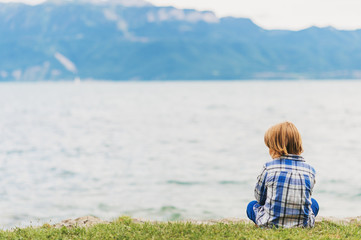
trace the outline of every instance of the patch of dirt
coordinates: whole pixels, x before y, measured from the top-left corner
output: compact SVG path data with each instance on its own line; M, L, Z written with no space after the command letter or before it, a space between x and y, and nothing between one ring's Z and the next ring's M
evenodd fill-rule
M110 222L102 220L99 218L92 216L84 216L86 217L82 217L75 219L70 219L64 220L58 223L53 225L53 227L58 228L60 228L64 226L68 228L77 227L89 227L98 224L106 224L110 223Z

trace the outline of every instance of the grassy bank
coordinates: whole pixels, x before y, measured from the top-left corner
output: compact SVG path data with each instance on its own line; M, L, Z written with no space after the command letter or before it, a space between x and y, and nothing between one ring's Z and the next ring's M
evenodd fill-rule
M361 224L356 222L346 225L337 224L332 222L324 221L316 223L315 227L311 229L298 228L292 229L260 229L249 223L227 223L205 224L183 223L185 222L173 223L136 223L127 217L122 217L108 224L100 224L87 228L68 228L64 227L60 228L55 228L47 224L37 228L30 227L22 229L16 229L12 231L0 231L0 239L360 239L361 235Z

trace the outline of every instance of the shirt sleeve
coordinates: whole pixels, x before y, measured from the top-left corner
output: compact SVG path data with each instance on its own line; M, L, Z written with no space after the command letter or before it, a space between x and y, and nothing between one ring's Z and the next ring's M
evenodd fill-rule
M257 183L254 192L255 197L257 201L260 205L264 205L266 200L266 192L267 194L266 183L267 173L266 166L264 165L261 173L257 178Z
M316 176L314 175L311 187L310 191L310 195L312 195L314 186L316 183Z

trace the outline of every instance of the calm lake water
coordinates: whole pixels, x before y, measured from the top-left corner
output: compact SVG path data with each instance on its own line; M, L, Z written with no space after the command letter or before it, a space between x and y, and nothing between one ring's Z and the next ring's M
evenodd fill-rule
M53 83L0 83L0 226L4 228L51 222L88 215L93 215L110 220L122 215L156 220L205 219L236 217L246 218L245 205L253 199L253 189L262 165L271 159L263 142L264 132L273 124L286 120L294 122L300 131L304 142L304 158L319 171L313 197L319 201L321 216L356 216L361 214L361 81L232 81L228 82L87 82L76 84L67 82Z

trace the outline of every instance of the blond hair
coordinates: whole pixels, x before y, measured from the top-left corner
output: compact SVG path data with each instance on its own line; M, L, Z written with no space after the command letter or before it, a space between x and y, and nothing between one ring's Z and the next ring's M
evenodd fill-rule
M275 125L269 128L266 132L264 136L264 141L267 147L273 150L280 155L284 155L293 154L299 155L303 152L302 141L301 136L296 127L293 123L289 122L284 122Z

